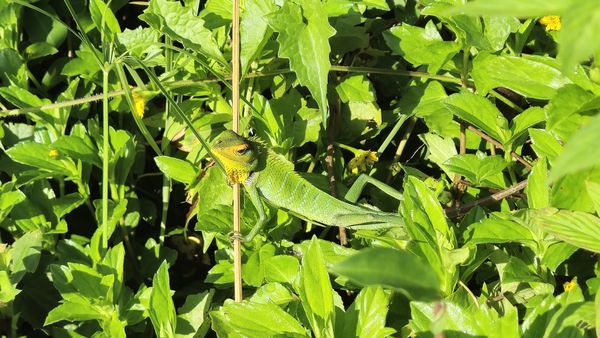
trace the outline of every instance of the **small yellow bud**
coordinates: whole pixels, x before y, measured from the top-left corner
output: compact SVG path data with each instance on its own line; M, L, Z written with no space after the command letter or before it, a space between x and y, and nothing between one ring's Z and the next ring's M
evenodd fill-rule
M557 31L561 29L561 24L560 17L555 15L550 15L552 16L546 16L542 17L539 21L545 28L546 31Z
M563 286L565 292L567 292L571 291L577 287L577 278L575 278L569 282L564 283Z
M145 105L145 101L142 95L135 91L133 93L132 91L132 96L134 107L134 112L138 117L143 118L144 116Z
M59 156L59 154L58 150L54 149L50 149L48 153L48 156L52 158L55 158Z

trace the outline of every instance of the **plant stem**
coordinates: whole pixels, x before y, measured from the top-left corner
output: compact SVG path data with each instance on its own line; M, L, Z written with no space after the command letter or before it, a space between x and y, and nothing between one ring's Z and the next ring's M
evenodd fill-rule
M240 102L240 49L239 4L239 0L233 0L232 17L232 72L232 79L231 83L232 93L232 130L239 134ZM234 236L233 246L234 252L234 301L239 302L243 301L242 286L242 274L241 251L241 245L240 236ZM241 231L240 212L240 184L236 182L233 186L233 232L239 235Z
M109 234L108 217L108 201L109 179L109 149L110 145L109 138L109 125L108 87L109 67L106 63L103 68L103 131L102 178L102 217L103 239L103 247L108 249L108 238Z
M459 216L463 214L472 208L478 206L487 204L492 202L496 202L508 197L516 193L525 188L527 184L527 180L524 180L513 186L509 188L481 199L467 203L458 207L447 209L444 210L447 218L453 218Z
M417 118L413 116L409 120L406 131L405 131L400 143L399 143L392 161L392 164L398 162L403 152L409 138L416 123L417 119ZM386 180L386 183L390 184L392 177L392 172L390 171Z
M495 140L480 130L474 127L469 125L467 129L473 132L482 138L496 146L496 147L501 149L504 150L504 149L503 145L499 142ZM531 169L532 165L522 157L514 152L510 152L510 155L529 169Z

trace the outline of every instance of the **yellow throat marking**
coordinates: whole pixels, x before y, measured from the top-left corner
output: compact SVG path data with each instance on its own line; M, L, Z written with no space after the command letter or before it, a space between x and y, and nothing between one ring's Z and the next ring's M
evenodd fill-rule
M214 153L223 165L225 170L228 182L232 184L245 182L251 173L253 165L252 161L248 162L241 158L237 157L237 155L245 151L249 148L249 144L243 143L220 148L215 148Z

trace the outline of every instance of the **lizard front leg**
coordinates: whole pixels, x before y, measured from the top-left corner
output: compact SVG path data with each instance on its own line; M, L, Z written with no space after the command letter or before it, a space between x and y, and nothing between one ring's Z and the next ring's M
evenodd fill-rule
M251 185L244 185L251 201L258 213L258 219L253 227L249 233L249 234L243 237L243 241L250 242L262 228L266 222L266 214L257 188L250 184Z

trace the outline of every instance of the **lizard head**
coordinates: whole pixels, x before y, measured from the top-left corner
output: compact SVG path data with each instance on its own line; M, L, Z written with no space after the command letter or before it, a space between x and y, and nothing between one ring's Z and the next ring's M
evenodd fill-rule
M213 153L224 166L229 183L244 183L248 177L256 168L258 164L257 151L252 142L230 130L227 130L222 133L213 141L212 146Z

